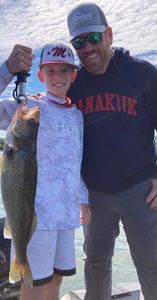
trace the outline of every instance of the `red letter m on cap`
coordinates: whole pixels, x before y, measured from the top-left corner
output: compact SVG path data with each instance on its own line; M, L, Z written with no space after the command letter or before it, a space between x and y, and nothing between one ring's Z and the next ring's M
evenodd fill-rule
M60 57L58 56L65 57L66 57L66 54L65 54L67 50L67 49L62 47L58 48L60 47L56 47L52 49L53 54L54 58L55 56Z

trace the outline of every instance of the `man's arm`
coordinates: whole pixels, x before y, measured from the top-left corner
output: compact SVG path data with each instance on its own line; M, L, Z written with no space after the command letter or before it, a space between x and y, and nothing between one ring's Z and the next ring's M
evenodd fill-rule
M29 71L32 65L32 60L34 57L34 55L32 53L32 49L29 47L16 44L18 45L15 45L10 55L6 61L0 66L0 94L3 92L12 79L15 73L22 71Z
M0 95L3 92L8 85L12 79L13 78L13 74L11 74L7 68L5 61L1 66L0 64Z

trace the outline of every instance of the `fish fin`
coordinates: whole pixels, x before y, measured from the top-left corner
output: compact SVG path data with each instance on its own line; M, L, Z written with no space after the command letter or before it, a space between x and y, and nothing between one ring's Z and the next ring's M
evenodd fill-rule
M34 232L37 226L37 217L36 212L34 212L32 221L31 228L29 235L29 241L31 239Z
M9 239L13 238L12 237L9 225L7 220L5 217L5 220L3 232L4 238Z
M28 263L22 264L18 264L15 256L14 258L10 268L9 277L9 282L11 283L15 283L20 281L23 280L24 285L30 288L34 287L33 286L33 280L31 271L30 267Z

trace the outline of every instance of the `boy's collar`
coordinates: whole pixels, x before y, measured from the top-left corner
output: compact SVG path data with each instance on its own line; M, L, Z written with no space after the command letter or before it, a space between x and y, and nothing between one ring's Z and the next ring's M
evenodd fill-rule
M48 92L46 94L46 98L50 101L61 106L69 108L72 107L71 101L66 95L65 99L61 99L53 95Z

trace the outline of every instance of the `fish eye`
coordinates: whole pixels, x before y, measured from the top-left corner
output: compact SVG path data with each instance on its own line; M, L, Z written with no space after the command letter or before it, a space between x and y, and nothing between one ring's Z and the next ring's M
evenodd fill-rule
M30 120L29 118L29 123L30 125L34 125L35 123L35 121L32 117Z

